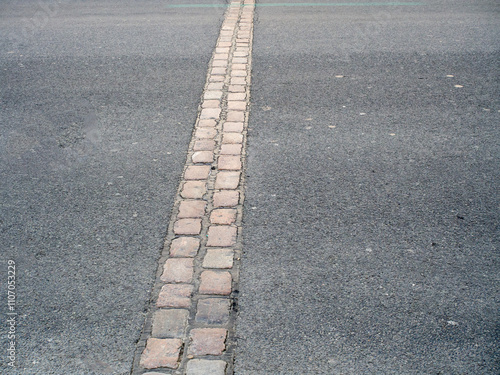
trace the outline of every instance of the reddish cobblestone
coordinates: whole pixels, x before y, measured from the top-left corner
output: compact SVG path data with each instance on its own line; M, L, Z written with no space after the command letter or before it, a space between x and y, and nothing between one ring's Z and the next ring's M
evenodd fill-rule
M215 183L215 188L218 189L235 189L238 187L240 179L240 172L230 171L220 171L217 175Z
M246 77L247 75L247 71L245 70L234 70L234 68L231 72L231 77Z
M215 60L212 62L212 66L215 67L227 67L228 65L228 64L227 60Z
M246 93L242 92L238 93L229 93L228 96L228 101L244 101L246 98Z
M231 85L242 85L246 84L246 78L244 77L237 77L233 76L230 81Z
M234 63L241 64L247 64L248 60L246 57L237 57L233 58L232 62Z
M228 101L227 106L228 110L232 110L245 111L247 106L247 105L246 101Z
M234 209L214 209L211 213L210 217L210 221L212 224L229 225L235 223L237 211Z
M212 355L221 355L225 349L225 342L227 334L227 330L222 328L198 328L191 330L190 339L191 337L191 343L189 347L188 354L191 354L195 356Z
M210 166L206 166L205 165L201 166L191 166L187 167L185 172L184 177L187 180L205 180L207 179L210 172L211 171Z
M201 229L201 219L178 219L174 224L174 233L178 235L196 235L200 233Z
M232 268L233 264L234 252L232 249L208 249L203 261L203 268L212 268L227 269Z
M212 128L200 128L196 130L194 136L196 137L194 138L205 139L213 139L217 133L216 129Z
M193 291L193 286L189 284L165 284L161 289L157 302L157 307L173 307L186 308L190 307L191 303L191 298Z
M246 92L246 86L244 85L230 85L228 89L229 92L237 92L239 93Z
M170 246L170 257L193 257L197 255L199 248L200 244L200 240L196 238L190 237L181 237L173 240Z
M212 68L211 73L213 75L225 75L226 73L226 69L228 68L222 67L214 67L216 68Z
M217 53L215 54L214 55L214 60L225 60L227 61L229 57L228 53Z
M245 118L245 116L244 112L238 111L229 111L227 114L227 116L226 121L233 122L244 122Z
M232 70L241 70L246 72L247 66L246 64L238 64L233 62L232 66Z
M202 104L202 108L220 108L221 103L220 102L219 100L204 100ZM202 121L207 121L205 120L204 120Z
M180 204L179 209L178 218L196 218L203 217L205 213L206 202L202 200L183 200Z
M221 155L218 159L218 166L219 170L241 170L242 166L241 161L239 156L227 155Z
M225 122L223 126L223 131L227 133L228 132L233 132L240 133L242 132L244 127L244 123L242 122Z
M200 127L215 127L216 125L216 120L212 119L206 119L202 120L199 120L198 125Z
M199 293L203 294L212 295L230 295L232 286L231 285L232 280L231 275L228 271L216 271L206 270L208 271L203 271L200 277L201 283L200 281Z
M241 153L242 148L242 144L222 144L221 147L220 154L223 155L240 155Z
M206 192L206 182L204 181L189 181L185 182L180 193L181 197L186 198L191 198L195 199L198 198L202 198Z
M212 151L197 151L192 155L192 159L193 163L212 163L214 158L213 153Z
M209 81L212 82L223 82L225 78L225 76L213 75L212 74L209 78Z
M221 111L221 109L219 108L203 108L200 114L200 119L218 119L220 115Z
M216 47L216 48L215 52L218 53L223 53L228 54L229 52L229 48L227 47Z
M182 344L182 340L178 339L165 339L151 338L147 340L146 347L141 357L140 365L145 368L150 369L162 367L172 368L174 369L178 367L178 363L180 351Z
M188 283L192 281L193 271L193 258L170 258L165 262L163 274L160 278L163 282L176 283Z
M199 140L194 143L193 151L213 151L215 148L215 141L213 140Z
M208 235L207 246L212 247L223 247L232 246L236 243L237 228L232 226L215 226L213 225L209 227L207 237Z
M223 134L222 143L225 144L241 144L243 141L243 135L239 133L229 132L231 133L225 133Z
M234 191L228 190L230 191L223 191L215 192L213 196L213 203L214 207L233 207L238 205L239 201L239 193L238 191Z
M212 82L208 84L207 89L208 90L222 90L224 86L224 83L222 82Z

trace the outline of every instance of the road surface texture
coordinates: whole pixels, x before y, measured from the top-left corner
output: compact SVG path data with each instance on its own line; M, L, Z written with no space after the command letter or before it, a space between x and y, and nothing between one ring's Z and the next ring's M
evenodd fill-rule
M252 97L248 142L248 161L244 224L244 254L241 264L237 352L235 370L236 375L319 374L499 374L498 181L500 22L498 1L425 1L422 5L378 6L266 6L267 0L257 3L254 31Z
M6 297L7 260L15 260L17 275L17 368L11 371L6 362L7 345L6 300L2 299L2 355L0 370L1 374L128 374L143 324L174 197L183 166L205 80L206 71L222 21L224 8L166 9L163 1L126 1L3 1L0 5L0 205L2 285L1 295Z

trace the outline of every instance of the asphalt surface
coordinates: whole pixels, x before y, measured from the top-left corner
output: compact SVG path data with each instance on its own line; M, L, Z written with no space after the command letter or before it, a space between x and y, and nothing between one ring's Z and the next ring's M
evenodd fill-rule
M130 372L135 348L144 320L175 193L178 185L205 80L207 68L218 34L225 8L167 9L162 1L126 1L1 1L0 6L0 239L2 342L0 374L125 374ZM17 369L7 367L7 305L6 288L8 259L16 261L17 281Z
M244 254L241 265L238 329L235 375L294 374L499 374L499 300L498 213L500 92L499 87L500 7L496 1L460 1L442 0L415 6L261 6L257 6L254 34L252 88L244 226Z

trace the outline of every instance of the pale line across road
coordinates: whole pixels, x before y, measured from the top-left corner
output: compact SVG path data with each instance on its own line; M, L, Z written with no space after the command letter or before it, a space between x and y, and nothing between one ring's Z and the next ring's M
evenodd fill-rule
M132 374L147 374L160 369L162 374L178 374L195 375L199 374L228 375L233 373L235 311L239 261L242 249L242 219L244 192L245 143L249 111L254 0L232 1L226 13L209 67L206 83L189 149L188 156L174 206L151 300L152 304L135 355Z
M243 6L262 7L309 7L313 6L328 7L376 7L391 6L389 7L398 6L413 6L424 5L424 2L362 2L358 3L354 2L333 3L315 2L305 2L295 3L277 2L275 3L242 4ZM212 8L229 7L225 4L212 4L193 3L189 4L171 4L165 5L165 8Z

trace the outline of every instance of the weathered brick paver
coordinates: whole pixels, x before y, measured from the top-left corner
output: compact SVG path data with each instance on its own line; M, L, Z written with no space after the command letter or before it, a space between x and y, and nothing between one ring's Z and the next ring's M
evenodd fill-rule
M190 166L186 169L184 177L187 180L205 180L207 179L210 172L210 166L200 165L202 166Z
M245 145L250 95L251 49L253 22L254 0L237 0L230 3L208 71L208 75L184 170L169 225L162 258L161 271L157 279L155 302L146 324L144 336L138 345L140 352L136 357L132 375L145 375L150 368L154 374L212 375L231 375L234 343L228 346L232 336L231 318L233 298L233 286L237 285L238 266L242 243L241 233L245 155Z
M196 218L203 217L205 213L206 201L200 200L183 200L180 204L179 209L178 218Z
M193 153L192 158L192 162L195 163L212 163L214 159L214 155L212 151L198 151Z
M240 156L233 156L221 155L218 160L218 164L219 170L240 170L242 167Z
M183 187L180 194L182 198L191 198L195 199L197 198L201 198L205 195L206 191L206 181L188 181L183 184Z
M164 339L150 338L147 342L146 347L141 360L141 365L145 368L151 369L160 367L177 368L182 340L178 339Z
M187 284L165 284L161 289L157 302L157 307L190 307L191 303L191 297L194 289L193 285Z
M213 224L218 224L229 225L234 223L236 219L237 211L234 209L214 209L211 214L210 217L210 222Z
M187 283L191 282L193 274L193 258L171 258L166 261L164 267L164 271L161 277L160 276L161 281L173 283Z
M227 334L227 330L222 328L199 328L191 330L191 343L188 350L188 353L198 356L207 355L221 355L225 347L225 341Z
M184 309L160 309L155 312L153 317L152 336L160 338L182 338L185 334L187 322L189 315L189 311Z
M225 370L227 365L226 362L219 360L191 359L187 364L187 370L186 375L225 375Z
M230 249L208 249L203 261L203 268L222 268L229 269L233 267L234 250Z
M244 127L244 123L242 122L225 122L223 126L223 129L224 133L231 132L241 133L242 132Z
M201 227L201 219L180 219L174 223L174 233L177 234L190 234L195 235L200 233Z
M235 245L237 233L237 228L233 226L219 225L214 225L209 227L207 235L208 239L207 240L207 246L222 247L231 246Z
M173 240L170 247L170 257L193 257L197 255L200 244L200 240L198 238L188 237L181 237Z
M229 295L231 292L231 284L232 278L231 274L227 271L203 271L200 277L200 284L199 291L201 294L218 295Z
M196 317L195 318L195 322L202 324L211 325L223 325L227 324L229 320L230 306L230 300L226 298L205 298L198 301Z
M213 203L214 207L234 207L238 205L240 196L238 191L231 190L229 191L223 191L215 192L213 196Z
M222 144L221 147L220 154L223 155L240 155L241 153L242 148L242 144Z

